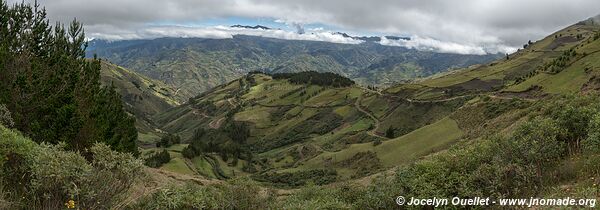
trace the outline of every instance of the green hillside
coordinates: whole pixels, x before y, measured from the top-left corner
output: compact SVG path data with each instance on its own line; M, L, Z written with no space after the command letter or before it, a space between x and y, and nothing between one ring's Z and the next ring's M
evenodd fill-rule
M192 99L187 103L154 116L154 120L162 130L180 135L185 143L192 144L196 141L216 141L203 138L196 140L195 134L199 128L209 133L221 132L227 135L229 123L243 123L249 131L246 140L238 145L243 149L234 152L210 151L203 152L201 156L218 154L217 159L226 160L225 168L235 166L238 158L253 168L246 167L243 174L252 173L255 179L268 182L264 177L274 173L318 173L314 170L335 169L337 175L334 180L343 180L361 177L401 164L405 164L436 151L442 150L461 138L463 132L449 116L467 101L463 98L447 101L416 102L389 95L382 95L354 84L343 87L333 87L325 85L315 85L314 81L305 83L293 83L288 79L277 74L273 76L261 73L254 73L219 87ZM347 164L370 150L364 161L370 162L361 167L358 163ZM222 144L231 146L235 139L219 136L220 140L212 145ZM449 139L437 139L436 135L445 136ZM289 78L304 74L289 74ZM369 171L364 167L371 167L375 170ZM398 151L406 150L406 154ZM392 129L391 133L386 131Z
M186 99L177 95L175 90L171 87L161 82L146 77L140 74L108 62L102 60L100 73L102 85L109 86L113 86L118 93L120 94L127 112L136 117L136 127L138 131L138 139L143 143L154 143L159 137L159 131L156 130L157 126L152 122L151 117L178 105Z
M497 133L511 132L521 121L528 118L527 109L540 101L548 100L558 94L589 92L597 89L597 73L595 48L600 47L597 33L598 25L581 22L531 44L506 58L484 65L476 66L437 75L410 83L397 85L381 91L372 90L354 84L342 87L336 87L291 81L292 76L282 77L277 74L251 73L237 80L216 87L190 100L185 104L154 116L154 120L163 130L180 135L186 143L193 145L195 141L204 142L193 147L203 155L218 156L228 167L237 165L238 159L245 161L243 169L256 180L278 186L298 186L307 181L326 183L355 179L384 171L391 168L412 163L421 158L445 150L458 142L468 142ZM234 124L241 124L249 133L239 141L231 132ZM216 150L202 150L202 144L220 148ZM291 182L283 182L277 177L293 177ZM222 137L207 139L205 132ZM331 177L323 174L334 174L333 178L315 179L316 176ZM203 130L204 137L195 137L198 129Z
M295 42L244 36L226 40L180 39L141 40L112 43L97 42L92 51L107 46L101 54L137 68L135 72L103 60L86 58L83 26L74 20L68 28L48 25L45 9L24 3L11 6L0 0L0 176L0 209L371 209L438 208L433 206L398 206L396 198L400 195L406 198L555 198L594 199L592 203L552 208L597 208L595 202L600 196L600 34L599 17L577 23L537 41L529 41L523 49L487 64L466 65L482 58L400 50L372 44L344 45L302 41ZM382 89L363 85L371 82L382 83L388 76L395 80L431 75ZM546 208L550 206L445 206L460 209ZM441 72L456 65L468 67L447 72ZM433 70L425 68L433 63L445 64Z
M502 57L498 54L482 55L466 55L421 51L400 47L384 46L374 42L367 42L360 44L341 44L325 42L274 39L251 36L237 35L230 39L174 38L162 38L150 40L137 40L111 41L95 40L90 43L87 53L90 58L95 54L112 62L177 88L179 94L187 98L192 97L211 88L234 80L251 71L262 71L272 73L298 72L305 71L333 72L355 80L364 85L388 86L399 81L427 76L450 69L485 63Z
M598 32L600 28L595 22L583 21L552 34L541 40L528 44L526 48L508 56L507 59L500 60L484 65L450 72L420 80L412 84L401 85L388 89L387 92L392 94L410 97L416 99L441 99L478 93L493 92L506 95L517 95L530 98L548 94L556 94L577 93L583 90L597 89L597 77L600 65L597 61L599 57L600 42Z

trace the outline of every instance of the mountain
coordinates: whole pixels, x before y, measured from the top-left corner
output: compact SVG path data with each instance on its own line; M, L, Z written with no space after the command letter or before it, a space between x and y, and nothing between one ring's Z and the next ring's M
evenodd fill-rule
M235 24L237 25L233 25L229 27L236 28L242 28L251 29L255 29L270 30L271 28L265 26L259 25L251 26L243 25Z
M413 84L401 85L386 90L387 93L426 100L435 99L444 99L471 94L494 92L503 95L518 96L522 98L537 98L550 95L579 93L597 89L597 71L599 67L596 61L599 56L597 53L600 46L598 39L599 22L588 19L551 34L543 39L535 42L526 43L524 48L504 59L492 62L486 65L482 65L437 75L422 80Z
M100 74L101 78L101 83L106 86L112 86L121 96L125 109L128 113L136 118L136 127L138 131L138 137L142 143L150 141L156 141L160 132L156 130L156 125L150 120L152 116L158 114L183 103L186 99L177 96L175 89L159 81L154 80L140 74L106 61L102 61Z
M351 38L357 40L361 40L367 42L379 42L382 40L381 37L375 36L351 36L346 33L340 32L334 32L333 34L341 35L342 36L346 38ZM409 37L389 36L383 36L387 39L392 40L404 40L409 41L412 39Z
M246 174L258 170L271 175L258 175L257 179L265 179L278 171L298 170L312 173L325 167L338 170L338 180L355 178L402 163L429 153L433 149L446 146L460 137L462 132L448 116L466 102L466 99L434 102L414 102L399 98L392 98L361 87L351 82L341 86L316 85L313 80L300 78L326 78L330 76L315 72L313 76L302 76L310 73L300 73L267 75L262 73L254 73L216 88L192 99L187 103L155 116L154 120L162 130L180 135L192 147L197 144L209 144L212 152L217 152L222 157L210 155L204 151L194 152L215 159L230 156L222 160L229 163L220 165L229 177L233 175L229 171L234 170L239 175ZM385 145L397 145L399 150L379 150L356 163L350 163L352 158L359 158L355 152L366 152L373 148L373 142L381 142ZM234 136L240 132L234 129L237 123L247 130L248 135L243 137ZM396 154L407 149L413 154L409 157L397 158ZM439 140L430 134L446 135L449 139ZM248 156L254 160L267 160L267 162L248 163ZM428 136L419 143L412 142L422 135ZM238 159L246 161L237 165L231 162ZM339 76L333 76L329 81L340 81ZM341 152L345 155L333 158L334 154ZM390 127L394 127L391 134L385 134ZM206 135L198 138L199 129ZM192 157L201 164L205 160ZM448 127L440 130L437 126ZM242 138L244 142L235 142ZM202 146L197 146L199 151Z
M95 54L114 63L170 85L179 90L178 93L186 97L192 97L215 86L234 80L251 71L263 71L268 73L310 71L333 72L350 78L362 84L386 86L396 82L430 75L450 69L484 63L497 59L500 55L465 55L429 52L390 46L384 46L374 42L366 42L362 44L341 44L325 42L293 40L285 40L252 36L237 35L230 39L176 38L163 38L151 40L109 41L95 40L90 42L87 52L89 57Z
M170 151L179 154L178 162L169 162L165 170L224 179L237 176L249 176L258 181L274 187L298 187L310 182L320 185L348 180L354 180L374 174L386 174L393 168L413 164L418 166L433 161L446 168L448 163L433 157L449 154L471 153L470 148L486 147L494 141L489 136L496 135L523 141L519 135L530 135L530 133L515 134L540 123L532 120L542 117L562 125L569 119L558 118L565 104L590 105L600 89L600 63L596 62L599 58L600 40L599 26L590 21L583 21L550 35L539 41L528 43L526 47L506 57L487 64L456 70L384 89L365 88L352 82L335 85L315 79L322 78L333 83L344 80L342 76L311 72L271 74L252 72L238 79L216 87L191 99L186 103L154 116L153 121L164 131L180 135L185 143ZM495 152L483 151L482 154L496 156ZM573 94L585 94L593 96L570 96ZM187 158L192 164L183 164ZM464 176L474 172L468 170ZM429 183L424 181L417 186ZM582 111L578 109L569 112Z

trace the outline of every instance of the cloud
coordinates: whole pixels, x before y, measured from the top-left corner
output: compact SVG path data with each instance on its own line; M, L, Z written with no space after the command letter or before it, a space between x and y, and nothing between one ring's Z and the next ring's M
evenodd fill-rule
M99 33L91 33L90 38L113 40L147 39L165 37L178 37L189 38L198 37L202 38L223 39L231 38L235 35L247 35L281 39L294 40L321 41L346 44L358 44L364 42L327 31L317 30L310 30L306 33L300 34L300 33L278 29L271 29L267 30L263 29L258 29L238 28L219 25L220 26L208 27L197 27L175 26L150 26L134 31L120 31L118 35Z
M436 43L440 46L432 46L433 49L458 49L458 51L479 52L478 47L487 50L495 50L512 49L520 46L528 40L537 40L566 26L596 15L600 12L600 1L596 0L423 0L375 0L371 1L321 0L131 0L38 0L42 5L47 7L50 18L54 21L69 22L74 16L86 24L88 33L106 37L142 37L147 34L159 34L158 31L148 32L158 23L175 26L189 25L232 17L248 19L261 19L282 20L298 32L304 30L304 25L317 24L330 28L367 34L417 36L419 41L403 44L411 46L415 43L423 43L424 47ZM189 34L189 29L182 27L182 32L160 32L171 34ZM10 4L22 0L8 0ZM219 35L206 32L210 35Z
M478 46L461 44L452 42L445 42L438 40L430 38L426 38L418 36L411 36L409 40L404 39L394 40L388 39L385 37L381 37L380 44L390 46L397 46L420 50L425 51L433 51L445 53L468 54L474 54L481 55L491 53L497 53L512 52L516 51L516 48L503 45L493 45L493 47L487 48L483 46Z

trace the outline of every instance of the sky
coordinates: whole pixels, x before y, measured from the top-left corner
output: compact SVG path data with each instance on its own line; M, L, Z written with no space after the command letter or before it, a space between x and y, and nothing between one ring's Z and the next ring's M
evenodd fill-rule
M600 0L372 0L368 1L330 0L151 0L37 0L41 5L46 8L51 21L69 22L75 18L84 23L87 37L91 39L123 40L134 39L149 39L161 37L196 37L221 39L230 38L236 34L243 34L285 39L323 41L350 44L358 44L362 42L331 33L336 31L358 36L382 36L387 35L411 37L411 40L393 40L383 39L379 44L451 53L476 54L512 52L529 40L538 40L554 32L577 22L600 14ZM231 28L236 24L269 26L273 30ZM8 0L10 4L23 0Z

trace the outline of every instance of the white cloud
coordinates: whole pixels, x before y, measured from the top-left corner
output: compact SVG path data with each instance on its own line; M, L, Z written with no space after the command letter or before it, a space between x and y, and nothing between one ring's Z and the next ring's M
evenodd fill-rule
M600 13L600 1L596 0L422 0L383 0L361 1L333 0L145 0L38 0L48 11L51 21L67 22L76 17L85 23L87 33L99 37L142 37L148 34L172 34L178 36L200 33L184 29L180 32L165 31L152 31L150 24L166 22L176 24L195 23L229 17L252 19L273 19L299 30L303 30L303 25L319 24L345 31L391 35L412 35L424 38L404 45L427 47L437 50L445 50L461 52L480 52L478 48L488 51L505 51L521 46L529 40L536 40L576 22ZM296 37L293 39L316 39L310 36L280 35L271 32L271 36ZM319 40L340 39L326 35L317 35ZM201 32L206 36L221 36L215 32ZM8 0L9 4L23 0ZM35 0L24 0L31 3ZM308 29L306 35L312 33ZM436 44L440 46L430 46Z
M511 47L503 45L493 45L493 48L486 48L481 46L473 45L468 45L451 42L445 42L437 40L430 38L426 38L414 35L416 36L410 36L410 40L406 40L402 39L398 40L393 40L382 37L382 39L379 43L383 45L392 46L397 46L420 50L429 51L433 51L445 53L468 54L476 54L481 55L489 53L499 53L512 52L516 51L516 48Z
M363 42L327 31L319 30L308 30L307 33L301 34L294 32L277 29L271 29L267 30L261 29L253 29L229 27L219 25L221 26L207 27L166 26L150 26L134 31L120 31L120 34L109 34L97 33L91 34L91 38L113 40L142 39L166 37L201 38L226 39L231 38L235 35L247 35L281 39L292 40L322 41L335 43L350 44L358 44Z

